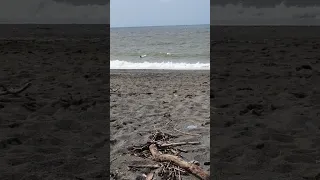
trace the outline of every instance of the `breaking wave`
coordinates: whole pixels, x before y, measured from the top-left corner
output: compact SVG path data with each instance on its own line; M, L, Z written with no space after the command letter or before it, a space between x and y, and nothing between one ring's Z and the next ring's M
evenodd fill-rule
M110 69L155 69L160 70L158 69L169 70L210 70L210 63L186 63L180 62L182 63L166 62L157 63L155 62L133 62L117 60L111 60L110 63Z

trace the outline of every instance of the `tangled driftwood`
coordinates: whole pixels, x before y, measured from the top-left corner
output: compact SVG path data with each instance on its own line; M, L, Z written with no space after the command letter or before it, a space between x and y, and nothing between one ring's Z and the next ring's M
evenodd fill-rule
M158 150L156 144L153 144L149 146L150 150L150 151L153 156L154 160L161 162L165 161L172 162L182 168L188 171L194 175L202 179L203 180L209 180L209 174L199 167L198 165L184 161L183 159L177 156L172 155L168 154L161 154Z
M188 162L182 159L179 152L189 152L179 148L175 148L176 146L187 145L196 145L201 143L199 142L189 142L167 143L167 142L173 136L169 134L163 133L158 131L150 137L151 141L150 141L145 144L129 148L133 155L146 158L151 158L161 164L151 165L130 165L129 168L131 169L144 168L153 169L157 169L151 171L148 175L144 175L146 179L152 180L155 176L159 175L162 179L171 180L181 179L181 174L187 175L188 173L192 174L200 179L205 180L209 180L210 178L209 174L199 166L199 163L192 162Z

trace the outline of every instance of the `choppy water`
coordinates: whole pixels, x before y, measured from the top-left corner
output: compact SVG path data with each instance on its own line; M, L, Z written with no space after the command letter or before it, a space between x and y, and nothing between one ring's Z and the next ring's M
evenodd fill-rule
M111 59L110 63L111 69L175 69L179 70L206 69L210 68L209 60L210 58L210 25L195 25L193 26L173 26L151 27L112 28L110 31L110 55Z

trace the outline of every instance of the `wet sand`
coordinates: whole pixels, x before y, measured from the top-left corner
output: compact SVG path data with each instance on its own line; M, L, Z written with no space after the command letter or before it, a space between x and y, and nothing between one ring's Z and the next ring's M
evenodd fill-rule
M190 152L180 154L188 161L194 160L198 161L203 169L210 171L210 166L206 163L210 162L210 131L209 102L210 84L209 71L167 71L149 70L145 71L141 70L111 70L110 88L111 94L110 98L111 132L111 176L115 179L134 179L144 173L148 173L148 170L144 169L133 171L128 170L128 165L134 165L157 164L150 159L141 158L131 155L127 148L133 145L139 145L148 141L149 136L157 130L178 136L172 142L195 141L199 141L201 145L187 145L182 148ZM197 129L188 130L187 127L191 125L197 126ZM183 179L194 179L191 175ZM201 136L193 136L198 133Z
M270 179L289 180L318 179L320 166L320 123L319 119L320 109L320 58L319 54L320 42L319 27L213 27L211 45L211 155L211 161L212 167L211 172L215 174L216 179L241 180L266 180Z

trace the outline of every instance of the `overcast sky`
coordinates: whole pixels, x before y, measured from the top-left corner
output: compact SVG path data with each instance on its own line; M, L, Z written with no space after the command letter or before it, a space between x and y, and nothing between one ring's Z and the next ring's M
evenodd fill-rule
M320 0L211 0L211 5L218 5L237 4L240 2L245 6L254 6L258 8L275 7L275 6L280 4L283 3L287 6L292 6L305 7L317 5L320 6Z
M99 23L108 24L109 20L110 10L108 0L0 0L0 23L54 23Z
M110 16L111 20L111 27L118 27L141 26L149 26L172 25L180 25L203 24L210 24L210 0L111 0L110 8L111 12Z
M268 0L270 1L262 0L241 0L243 1L235 0L213 0L211 4L211 24L241 25L307 25L320 25L320 0L288 0L284 1L278 0Z
M276 24L311 25L315 24L320 25L320 0L288 0L284 1L278 0L212 0L211 7L209 0L111 0L111 26L134 26L157 25L201 24L208 24L210 20L212 24ZM0 0L0 23L102 23L106 24L109 23L110 10L109 5L110 0ZM209 13L211 8L211 18Z
M69 3L75 5L89 5L87 4L96 5L102 5L109 4L107 3L111 0L55 0L53 1L60 2L64 2Z

